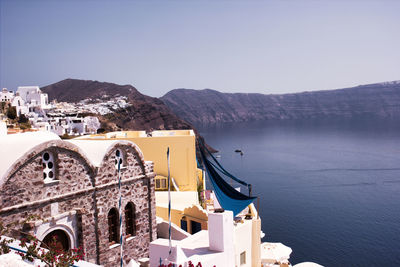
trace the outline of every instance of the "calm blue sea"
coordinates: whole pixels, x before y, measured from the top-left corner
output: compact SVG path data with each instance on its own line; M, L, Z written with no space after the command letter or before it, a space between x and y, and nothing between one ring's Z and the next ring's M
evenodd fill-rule
M306 261L313 261L326 266L400 266L400 123L390 122L357 121L359 122L290 122L268 123L244 123L199 129L209 144L220 151L220 161L228 170L252 184L254 195L260 196L260 212L262 219L262 229L266 235L263 241L279 241L292 248L291 264ZM243 157L233 151L236 149L243 149Z

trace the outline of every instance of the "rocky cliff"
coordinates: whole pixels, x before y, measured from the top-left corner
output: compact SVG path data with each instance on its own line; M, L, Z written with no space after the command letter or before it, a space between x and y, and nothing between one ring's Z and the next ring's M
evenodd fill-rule
M174 129L190 129L194 127L176 116L161 100L141 94L136 88L130 85L119 85L110 83L86 80L71 79L67 79L41 88L42 91L48 93L50 100L55 100L69 102L77 102L84 99L106 99L113 96L127 96L131 106L103 116L99 116L106 130L111 130L124 129L129 130Z
M169 92L160 99L183 119L195 125L204 125L225 122L240 122L245 121L268 120L311 119L342 119L367 118L400 119L400 81L390 82L366 85L343 89L275 95L236 93L223 93L208 89L202 90L176 89Z

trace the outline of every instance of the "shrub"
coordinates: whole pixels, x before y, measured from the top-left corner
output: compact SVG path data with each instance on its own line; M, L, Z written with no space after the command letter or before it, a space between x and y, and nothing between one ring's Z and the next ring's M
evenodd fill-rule
M56 238L53 239L48 245L44 243L39 240L34 236L22 231L15 229L16 223L14 223L7 225L3 225L3 221L0 221L0 236L7 236L11 233L16 231L25 236L25 237L20 240L20 246L26 250L26 253L18 252L18 253L24 260L28 260L32 262L36 259L40 260L46 264L46 266L55 267L67 267L72 265L76 261L82 260L84 255L83 249L81 247L73 249L67 251L63 251L58 245ZM10 250L8 244L16 240L13 239L3 239L0 243L0 254L10 253ZM38 218L38 216L30 216L23 224L27 223L30 219L34 218Z
M9 107L6 114L8 118L12 120L16 119L17 115L16 110L16 108L11 106L12 107Z

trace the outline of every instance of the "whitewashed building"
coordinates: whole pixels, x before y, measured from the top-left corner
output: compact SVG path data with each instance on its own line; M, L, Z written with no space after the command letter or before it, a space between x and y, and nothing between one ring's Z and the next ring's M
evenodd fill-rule
M252 216L247 218L233 218L233 211L213 212L208 214L208 230L203 230L187 237L183 237L172 240L171 254L169 254L169 240L166 238L158 238L150 244L150 267L158 267L160 262L166 265L172 263L178 265L187 266L190 260L195 266L200 262L203 267L224 266L233 266L252 267L261 265L260 253L261 233L261 221L253 204L249 206Z
M25 105L25 102L19 94L18 92L14 97L11 102L11 106L15 107L16 109L17 116L20 116L21 114L25 114L24 115L29 113L29 109L27 105Z
M25 102L30 108L36 107L40 107L42 109L47 109L51 107L48 102L48 95L47 93L43 93L38 86L19 86L17 92Z
M13 100L14 94L12 91L8 91L7 88L3 88L0 94L0 102L11 102L12 98Z
M49 103L47 93L43 93L38 86L19 86L16 93L3 88L0 94L0 102L8 103L16 109L17 116L25 115L29 120L32 127L42 131L46 131L53 132L59 135L67 134L72 135L95 134L100 127L100 123L98 118L94 116L81 117L80 114L89 112L101 114L111 112L104 103L99 103L93 104L96 108L92 109L87 108L88 104L80 103L76 104L66 103ZM126 105L125 97L118 97L117 107L119 108ZM107 112L100 110L106 108Z

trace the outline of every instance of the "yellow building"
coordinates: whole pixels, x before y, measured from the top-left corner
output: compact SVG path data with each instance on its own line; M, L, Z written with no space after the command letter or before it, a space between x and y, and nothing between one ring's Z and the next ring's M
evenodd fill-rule
M143 153L145 160L150 160L154 162L154 167L158 177L156 177L156 190L167 190L167 182L166 178L168 174L167 155L168 146L170 150L170 174L173 181L172 190L181 191L197 191L198 184L202 184L201 171L198 172L196 159L195 136L193 130L166 130L164 131L154 131L147 135L145 131L125 131L102 134L91 135L79 137L79 139L86 139L107 140L114 139L131 141L138 145Z
M207 229L207 214L200 205L199 200L198 190L204 188L202 171L197 168L195 138L194 130L165 130L163 131L154 131L148 134L144 131L126 131L114 132L103 134L90 135L78 137L78 139L103 140L128 140L138 145L142 152L145 160L154 162L154 170L157 175L155 180L156 196L156 215L168 221L168 209L167 182L168 171L167 156L168 147L170 151L170 174L172 181L171 189L176 192L171 193L172 222L190 233Z

